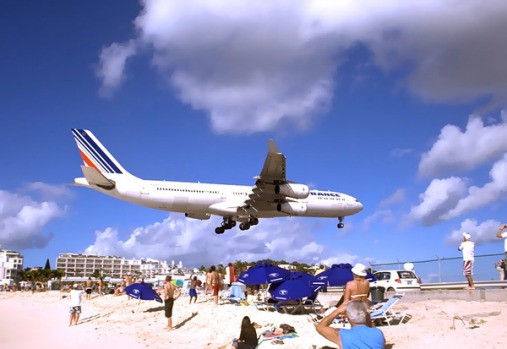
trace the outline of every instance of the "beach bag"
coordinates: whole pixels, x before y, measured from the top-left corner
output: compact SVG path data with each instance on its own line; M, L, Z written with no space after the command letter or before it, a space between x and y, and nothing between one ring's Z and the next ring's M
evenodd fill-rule
M281 324L279 327L283 330L283 334L287 334L291 333L296 332L295 328L293 326L286 324Z

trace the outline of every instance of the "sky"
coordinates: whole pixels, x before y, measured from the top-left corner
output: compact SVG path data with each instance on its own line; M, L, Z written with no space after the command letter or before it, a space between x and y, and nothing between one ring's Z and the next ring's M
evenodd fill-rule
M253 261L267 258L310 263L376 263L460 257L458 247L464 230L471 234L478 254L503 253L503 242L494 237L500 223L507 223L507 69L507 3L502 0L410 0L275 1L265 2L208 0L182 1L147 0L141 1L58 1L30 1L4 1L0 13L0 113L2 122L0 188L0 242L3 248L22 252L25 267L43 266L48 257L53 265L59 253L83 253L181 261L188 266L210 265L238 260ZM188 219L182 214L154 210L130 204L84 188L68 185L81 175L81 161L70 128L89 128L130 173L145 179L251 185L263 166L269 139L274 139L287 158L287 178L315 189L339 191L360 199L365 210L344 220L345 229L337 229L335 219L295 218L265 219L245 233L235 228L220 236L213 233L221 218L204 221ZM482 267L495 272L492 265Z

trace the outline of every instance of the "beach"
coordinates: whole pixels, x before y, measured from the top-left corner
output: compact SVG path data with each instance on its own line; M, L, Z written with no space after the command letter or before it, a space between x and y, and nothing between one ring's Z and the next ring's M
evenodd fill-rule
M294 315L260 310L253 306L234 305L226 301L217 306L201 297L196 304L188 305L188 296L183 296L175 302L173 314L174 331L166 331L167 324L162 304L154 301L139 301L120 296L94 294L90 300L83 300L81 317L78 326L69 326L68 294L58 291L40 292L0 292L0 342L3 347L16 347L59 348L70 345L73 349L111 347L148 348L229 348L232 339L238 337L242 318L246 316L259 325L258 334L284 323L291 325L297 330L298 338L286 341L285 345L269 345L273 348L337 348L318 334L306 314ZM383 331L387 343L386 348L507 348L505 329L507 322L507 302L489 302L454 300L444 300L406 301L402 299L393 309L408 315L404 324L378 327Z

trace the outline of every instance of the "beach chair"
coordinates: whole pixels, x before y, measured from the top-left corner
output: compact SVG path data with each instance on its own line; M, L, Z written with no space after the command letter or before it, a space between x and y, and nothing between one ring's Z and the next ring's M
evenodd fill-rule
M313 322L315 326L316 325L336 309L336 307L332 307L327 309L324 313L313 313L309 314L308 319L308 321ZM346 316L339 315L339 316L334 319L333 320L330 325L331 326L329 327L350 329L351 325Z
M396 294L389 299L378 308L372 311L370 314L372 322L377 322L381 323L386 322L390 327L392 320L399 320L398 324L402 323L406 316L406 314L402 312L396 312L392 311L392 307L402 298L404 294L398 293L400 294Z
M246 288L244 284L238 283L233 283L227 292L226 290L225 293L220 299L224 302L227 301L231 303L238 303L246 299L245 294L245 292Z

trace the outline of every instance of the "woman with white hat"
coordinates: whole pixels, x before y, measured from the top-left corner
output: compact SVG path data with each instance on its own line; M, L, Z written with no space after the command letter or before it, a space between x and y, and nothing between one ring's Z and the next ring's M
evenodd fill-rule
M366 274L367 276L366 268L363 264L357 263L352 269L354 279L348 282L345 287L344 294L336 306L340 309L340 313L345 314L347 305L350 301L355 300L359 300L364 301L368 309L370 306L370 301L368 297L369 296L370 288L369 281L365 279Z

